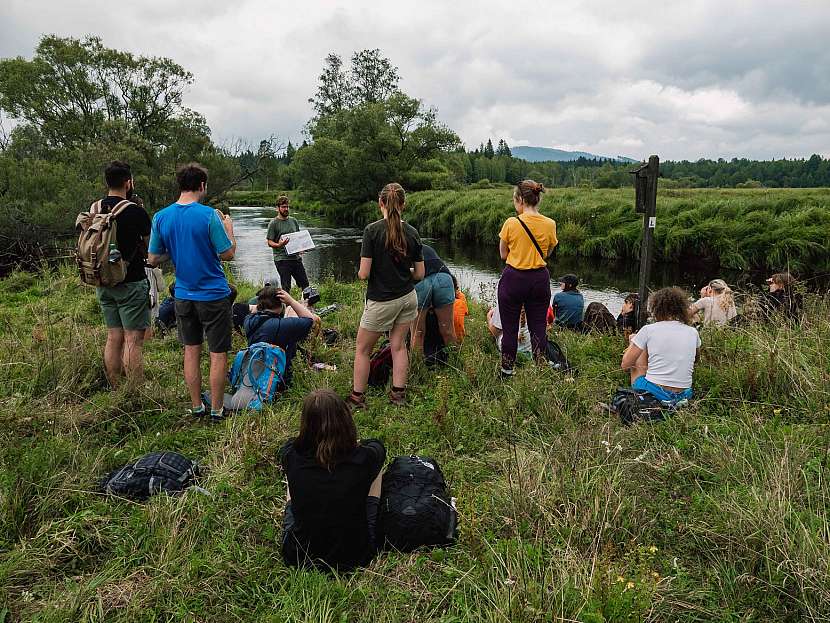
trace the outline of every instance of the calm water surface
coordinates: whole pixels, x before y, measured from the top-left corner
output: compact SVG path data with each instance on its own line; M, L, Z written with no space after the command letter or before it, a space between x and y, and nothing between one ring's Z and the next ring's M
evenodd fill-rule
M303 255L303 259L310 281L315 284L330 277L340 281L352 281L357 277L362 229L329 226L317 217L292 210L292 214L310 233L317 247ZM638 262L621 262L591 258L562 257L551 261L553 279L565 273L576 273L582 282L580 288L587 302L600 301L607 305L612 313L618 314L625 294L637 289ZM230 207L237 243L237 255L231 266L236 275L254 283L278 279L271 252L265 241L268 224L275 214L273 207ZM433 246L467 292L477 299L494 301L494 289L504 264L499 258L497 240L491 245L463 243L427 238L423 241ZM736 284L742 276L722 271L715 274L702 269L672 264L661 264L653 267L651 288L657 288L669 285L679 285L696 294L701 285L716 277L725 278ZM559 289L555 282L551 289Z

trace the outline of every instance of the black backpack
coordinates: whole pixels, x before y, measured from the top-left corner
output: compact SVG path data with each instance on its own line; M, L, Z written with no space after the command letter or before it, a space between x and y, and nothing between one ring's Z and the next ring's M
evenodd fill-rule
M160 452L150 453L108 474L100 481L100 490L105 493L138 501L145 500L152 495L162 492L175 495L194 484L201 473L198 464L180 454L173 452Z
M453 544L457 539L457 512L448 491L444 477L435 459L413 455L394 458L383 475L378 526L378 543L403 551L411 551L422 546L435 546Z
M653 422L665 420L668 415L674 412L675 408L666 405L650 393L629 388L618 388L611 400L610 406L611 410L619 415L622 422L626 427L638 422Z
M546 360L550 363L551 367L562 372L567 372L576 375L577 369L570 364L565 355L564 352L558 344L549 338L548 337L546 346L545 355Z
M383 387L388 383L392 372L392 360L391 345L387 342L381 346L378 350L373 353L370 359L370 368L368 384L373 387Z

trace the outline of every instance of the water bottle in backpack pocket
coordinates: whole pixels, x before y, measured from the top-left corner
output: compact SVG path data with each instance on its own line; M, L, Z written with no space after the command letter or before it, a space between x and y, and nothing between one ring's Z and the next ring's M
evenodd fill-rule
M412 455L397 457L390 463L383 475L378 524L378 544L403 551L411 551L420 547L437 546L453 544L457 540L458 518L454 502L450 495L442 472L437 462L431 458Z

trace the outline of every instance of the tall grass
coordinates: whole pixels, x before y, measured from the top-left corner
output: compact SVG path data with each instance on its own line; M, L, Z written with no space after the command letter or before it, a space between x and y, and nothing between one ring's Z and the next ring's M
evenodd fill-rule
M658 259L675 261L693 259L718 263L730 269L764 268L817 272L830 270L830 189L725 190L689 189L658 191L657 218L655 246ZM634 212L633 190L550 189L545 194L541 208L543 213L558 221L561 253L609 258L638 257L643 217ZM510 189L437 191L413 193L408 198L408 217L423 233L488 242L495 241L503 221L513 213Z
M322 288L323 301L338 301L343 307L325 322L342 333L344 342L333 348L309 344L316 357L339 366L336 373L314 373L299 364L293 389L262 413L237 416L216 427L183 416L187 396L181 376L182 350L173 338L156 339L147 346L147 384L131 395L106 389L99 354L105 338L92 292L79 286L71 268L38 275L17 273L0 284L0 609L9 621L411 621L661 621L742 620L821 621L830 617L830 426L829 300L812 297L807 321L798 328L771 326L703 331L703 355L696 371L696 404L665 423L628 429L593 407L625 380L618 367L623 344L618 337L560 335L556 337L582 372L575 380L527 365L507 384L496 381L498 358L484 324L484 308L473 301L466 342L447 368L429 370L416 360L410 382L411 405L400 410L387 405L381 392L369 396L369 408L356 416L361 436L382 438L392 455L421 452L438 458L460 503L461 537L456 546L430 552L381 554L367 570L339 577L289 570L279 560L279 526L286 493L275 455L283 440L297 430L300 399L310 388L325 385L346 393L362 296L360 285L327 282ZM179 498L159 496L141 505L96 495L95 478L133 457L158 449L178 450L206 464L208 496L192 491ZM243 298L253 287L239 283Z

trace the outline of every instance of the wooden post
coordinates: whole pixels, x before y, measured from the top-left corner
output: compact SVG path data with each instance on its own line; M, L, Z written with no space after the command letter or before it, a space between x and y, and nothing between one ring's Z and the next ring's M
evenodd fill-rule
M656 208L657 180L659 173L659 158L655 155L651 155L648 162L632 173L635 177L635 207L637 212L643 213L643 230L640 253L639 278L639 301L636 311L637 329L647 323L648 313L648 288L653 257L653 237L656 224Z

